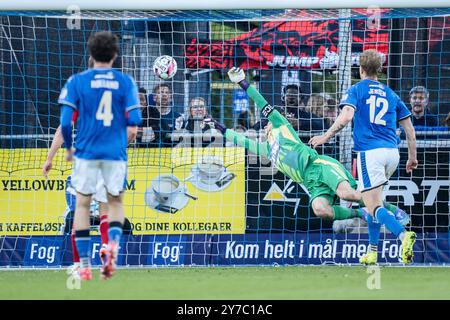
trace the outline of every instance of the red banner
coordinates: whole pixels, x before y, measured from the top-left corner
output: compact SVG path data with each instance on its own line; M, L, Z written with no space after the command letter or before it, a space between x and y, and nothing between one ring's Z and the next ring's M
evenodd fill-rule
M195 39L186 46L186 67L194 69L200 68L213 69L227 69L233 66L238 66L245 69L266 69L274 67L293 68L323 68L328 69L337 67L339 59L338 47L339 35L339 20L329 20L315 21L309 20L305 21L267 22L260 27L226 41L217 41L202 43ZM375 49L387 56L389 36L386 22L376 21L365 20L352 20L352 65L358 65L359 53L367 49Z

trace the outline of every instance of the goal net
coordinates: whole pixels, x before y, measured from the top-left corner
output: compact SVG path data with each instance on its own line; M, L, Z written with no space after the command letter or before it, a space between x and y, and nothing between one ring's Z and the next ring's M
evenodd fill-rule
M88 68L87 39L96 31L109 30L120 37L120 54L114 67L134 77L139 87L144 121L137 140L128 149L129 159L125 211L129 224L121 245L119 264L125 266L192 265L259 265L356 263L368 246L366 225L358 219L333 222L320 219L311 211L307 191L271 166L270 160L256 156L225 141L218 131L200 126L203 109L227 127L242 132L251 139L263 141L266 121L244 91L229 81L227 71L234 66L243 67L249 80L269 102L286 114L304 142L327 129L338 115L337 105L346 89L358 81L359 56L365 49L376 49L383 57L384 63L380 81L387 84L411 107L411 89L422 85L430 95L415 109L419 167L411 176L405 172L407 149L404 134L399 131L400 165L385 191L386 199L408 212L411 217L410 229L419 233L414 255L417 263L450 263L449 196L450 137L448 133L450 105L450 8L382 9L320 9L148 11L85 11L72 6L66 11L0 11L0 181L0 267L66 266L72 263L70 236L72 208L66 204L67 180L73 165L64 160L64 149L57 153L48 179L43 177L42 168L59 122L60 110L57 100L65 81L72 75ZM355 172L351 127L317 151L340 160L350 172ZM173 79L162 81L152 71L153 60L162 55L175 57L179 69ZM400 243L388 233L382 233L379 262L399 264ZM94 264L99 263L100 238L95 235L92 245ZM92 234L98 235L98 216L93 205ZM171 185L168 192L157 187L162 179ZM420 119L421 108L425 111L427 120Z

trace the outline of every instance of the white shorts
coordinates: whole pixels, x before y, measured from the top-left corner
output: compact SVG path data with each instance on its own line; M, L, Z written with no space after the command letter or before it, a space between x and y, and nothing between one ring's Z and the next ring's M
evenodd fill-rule
M125 182L127 171L127 161L90 160L75 158L74 163L74 167L72 175L72 184L76 191L85 195L91 195L99 192L99 184L102 182L106 190L103 195L103 200L98 199L96 194L97 200L103 202L106 198L106 191L113 196L118 196L125 188ZM99 195L100 199L102 196Z
M98 176L98 180L95 194L93 196L93 200L100 202L107 203L107 200L106 189L104 185L103 178L100 172L99 172ZM65 191L72 195L76 197L76 191L73 185L73 174L69 185Z
M93 200L104 203L106 203L108 202L107 197L105 185L103 178L100 171L98 173L98 178L97 182L96 191L94 195L93 196Z
M357 165L359 185L358 189L361 191L367 191L388 183L389 179L398 167L400 157L398 149L394 148L379 148L357 153Z

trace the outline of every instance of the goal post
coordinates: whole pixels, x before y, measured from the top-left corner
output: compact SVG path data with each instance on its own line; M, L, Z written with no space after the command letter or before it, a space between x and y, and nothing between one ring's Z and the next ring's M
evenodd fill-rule
M49 179L43 177L41 170L59 121L60 111L57 100L65 81L72 75L88 68L87 38L96 31L110 30L120 38L120 55L114 67L133 77L146 98L144 134L128 148L129 162L125 208L131 227L123 241L119 262L121 266L215 265L354 264L367 247L367 229L357 219L335 224L315 217L309 205L307 190L273 169L268 159L257 157L239 147L229 146L214 129L203 132L191 113L190 104L194 100L206 103L207 112L230 128L243 131L251 139L262 141L265 137L256 123L262 118L254 104L240 88L229 81L226 73L233 66L243 67L248 78L272 105L286 111L284 95L287 85L300 87L299 106L310 115L294 123L303 142L329 128L338 113L337 104L347 88L358 81L359 54L367 49L375 49L385 58L380 80L389 85L410 108L410 90L416 86L425 86L429 93L427 109L435 121L433 126L417 127L419 169L409 176L405 171L407 152L404 135L399 131L400 165L385 193L386 199L398 205L412 215L410 229L418 232L419 240L415 248L416 262L426 264L450 264L449 246L450 136L446 119L450 111L450 10L440 1L409 1L406 9L402 1L377 1L378 9L366 1L251 1L244 4L231 1L209 4L199 1L168 1L156 3L145 1L116 1L105 4L100 1L77 1L79 8L63 1L0 3L0 150L0 267L59 267L71 264L70 238L63 228L68 225L65 192L73 164L65 162L63 149L55 157ZM157 102L157 85L166 84L171 92L171 109L193 126L180 129L174 115L169 126L162 128L162 122L149 116ZM350 127L319 151L340 160L350 171L354 170L351 131ZM153 62L159 55L170 55L177 61L178 71L174 78L162 82L152 71ZM382 233L380 263L399 264L400 243L387 233ZM154 182L163 177L178 185L169 205L158 197ZM94 264L98 263L99 239L94 207L92 235ZM216 172L201 170L208 161L216 165ZM164 143L152 141L160 133L165 136Z

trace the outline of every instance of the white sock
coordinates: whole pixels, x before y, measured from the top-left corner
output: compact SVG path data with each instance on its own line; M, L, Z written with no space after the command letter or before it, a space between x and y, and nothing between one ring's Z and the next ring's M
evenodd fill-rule
M405 232L403 232L399 235L399 238L402 242L405 236Z

